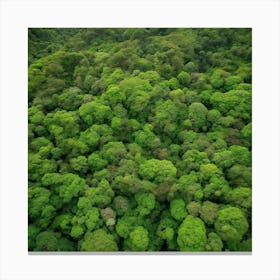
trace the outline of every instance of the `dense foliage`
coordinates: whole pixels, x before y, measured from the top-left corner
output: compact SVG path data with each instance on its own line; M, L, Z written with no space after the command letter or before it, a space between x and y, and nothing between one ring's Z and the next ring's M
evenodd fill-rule
M251 29L186 29L150 28L132 29L29 29L29 102L28 115L29 143L28 174L29 180L28 205L29 217L28 240L29 251L251 251L251 132Z

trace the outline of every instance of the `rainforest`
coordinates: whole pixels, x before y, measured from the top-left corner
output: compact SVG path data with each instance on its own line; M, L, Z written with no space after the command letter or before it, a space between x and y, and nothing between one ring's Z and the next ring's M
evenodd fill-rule
M252 34L252 30L248 28L29 28L28 33L28 250L39 252L115 252L119 251L128 252L252 252L252 246Z

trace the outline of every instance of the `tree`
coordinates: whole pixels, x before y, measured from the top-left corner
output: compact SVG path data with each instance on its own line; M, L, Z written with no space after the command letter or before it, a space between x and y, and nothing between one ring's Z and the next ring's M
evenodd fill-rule
M91 209L92 205L90 199L87 197L80 197L78 201L77 206L79 210L80 212L81 210L81 213L85 214Z
M69 235L71 231L72 227L72 226L71 222L73 217L72 216L71 214L61 214L57 216L56 216L51 226L52 229L62 233L66 235Z
M73 241L68 239L64 237L58 239L58 251L72 252L77 251L75 244Z
M70 236L74 238L75 239L79 239L82 235L83 237L84 231L83 227L79 225L75 225L75 227L74 225L71 231Z
M220 168L224 170L225 169L229 168L234 164L234 160L232 151L228 150L223 150L225 151L217 151L213 156L213 162Z
M235 207L230 206L220 210L218 213L218 217L215 223L215 228L217 233L221 238L223 240L227 242L228 243L233 243L233 244L240 241L245 233L246 233L249 227L248 223L243 213L240 209Z
M107 167L108 162L100 157L99 153L92 153L88 158L88 164L91 170L93 171L97 171L102 170L106 165Z
M152 90L152 88L149 82L149 81L141 79L138 77L129 77L120 82L120 87L125 94L126 98L125 103L125 107L129 109L130 111L132 116L136 116L139 112L143 112L140 114L143 114L146 109L150 99L150 95L147 93Z
M231 145L229 149L232 153L232 157L234 161L234 163L250 167L251 165L251 154L249 150L245 147L240 146L236 145Z
M212 232L211 231L208 235L208 238L206 248L207 251L215 252L216 251L222 251L223 245L223 243L221 239L216 233Z
M113 135L113 131L111 127L106 124L100 124L102 125L94 124L91 128L98 133L99 136L100 134L100 144L101 146L109 142L114 140L112 139L114 139L112 135Z
M55 161L54 160L44 159L38 154L30 154L28 157L28 169L29 179L32 181L38 181L44 174L48 173L55 172L57 168L57 165Z
M128 215L124 215L119 219L118 220L116 227L116 231L119 236L125 239L128 238L129 234L138 226L138 221L137 217Z
M180 89L176 89L176 90L171 91L169 95L172 100L174 103L175 104L181 107L182 105L186 100L186 96L184 92Z
M140 215L141 216L145 216L149 214L154 209L155 205L155 196L151 193L138 193L135 195L135 199L138 205L137 209Z
M141 226L137 226L129 235L129 237L127 240L126 245L128 250L131 251L146 251L148 247L149 243L149 239L148 232L145 228Z
M170 212L173 218L175 218L177 220L182 220L187 216L186 207L185 203L183 199L175 199L171 201L170 206Z
M52 142L48 139L44 137L37 137L31 142L29 148L34 152L39 152L40 156L43 157L42 152L40 154L40 150L41 151L43 147L44 148L50 147L50 149L54 147L53 146Z
M101 209L101 216L102 218L105 222L107 226L111 226L115 225L116 221L116 213L112 208L108 207L107 208Z
M91 208L91 209L87 211L85 216L86 216L85 224L88 230L88 231L92 231L92 230L96 229L101 226L102 223L100 218L100 214L98 208L94 207Z
M100 124L104 123L107 120L111 118L111 110L109 106L104 105L100 102L93 100L93 101L83 104L79 109L79 114L83 121L89 126L95 124L95 123Z
M233 205L238 207L250 209L252 206L252 192L250 188L242 187L237 187L230 191L230 192L228 195L228 199Z
M146 127L145 125L144 130L139 130L134 133L135 137L135 142L144 148L155 148L160 144L159 140L155 135L150 129L147 125Z
M28 207L28 213L30 220L36 219L36 218L40 217L44 208L49 202L50 197L51 193L49 190L41 187L34 186L30 186L28 192L28 202L29 200Z
M228 179L229 184L233 187L243 186L246 187L251 187L252 183L252 171L251 167L246 167L242 165L236 164L237 165L233 165L230 169L227 170L226 175Z
M85 235L83 240L82 240L80 249L81 251L96 252L111 252L118 251L118 247L113 235L112 235L108 233L103 229L99 229L92 232L87 232Z
M177 78L173 77L172 78L168 80L167 84L171 90L175 90L179 88L180 84L179 86L179 82Z
M195 102L196 103L192 103L189 107L189 112L188 116L192 123L192 127L193 127L195 131L206 131L207 127L207 117L208 111L206 107L201 103Z
M154 188L154 184L148 181L141 181L136 175L132 174L127 174L129 175L120 176L116 176L113 184L113 188L117 190L120 194L129 196L129 195L133 194L133 195L138 192L146 191L150 191Z
M243 82L243 79L239 76L230 76L225 79L225 90L229 90L236 89L237 86Z
M225 197L226 197L230 190L230 188L227 181L226 181L224 177L217 177L215 176L211 178L209 184L206 185L203 191L204 191L204 194L205 198L215 202L219 202L224 201Z
M62 157L66 155L68 155L68 157L78 157L79 155L83 155L87 153L89 149L87 145L80 140L75 138L66 138L68 139L64 139L57 144L57 149L56 151L52 150L53 153L57 153L58 152L61 156Z
M124 157L127 152L126 148L122 142L110 142L106 144L105 144L102 149L101 151L101 155L103 159L104 159L108 162L113 164L117 164L120 160L120 159L124 158Z
M78 197L79 197L80 194L84 192L87 186L84 179L80 177L77 175L69 173L70 174L65 174L61 176L61 184L59 187L58 192L60 197L64 203L69 203L73 198Z
M102 96L103 99L105 104L111 106L112 108L118 104L121 103L125 102L126 98L125 94L118 85L110 85L107 90Z
M176 231L177 226L177 222L171 217L170 213L166 211L162 213L157 230L157 235L168 242L172 242L174 239Z
M99 134L97 133L93 127L90 127L90 128L80 133L80 140L88 146L91 150L97 146L99 142L100 138Z
M179 227L178 231L178 235L177 242L179 246L180 251L203 251L205 250L207 241L205 225L201 219L188 215Z
M171 199L175 197L183 197L186 199L186 203L192 200L196 192L197 191L201 189L201 184L200 186L199 180L198 173L197 173L193 171L188 174L189 175L184 175L179 178L177 182L173 185L172 186L168 195L168 198Z
M158 126L163 127L165 123L166 124L171 122L171 123L176 121L178 117L179 113L178 108L171 100L166 100L168 101L161 101L157 102L155 110L155 115L154 117L155 121L155 125L160 125Z
M56 213L56 209L51 205L46 205L42 211L40 219L38 223L38 226L39 224L41 228L47 228L51 222L51 220L55 217Z
M87 199L88 197L92 204L98 207L104 207L110 204L114 196L114 192L110 186L109 182L107 180L103 179L101 181L96 188L87 188L85 192Z
M201 218L205 223L210 225L214 223L218 215L218 205L210 201L204 201L201 207L199 213L200 211L200 216Z
M211 104L218 110L223 114L227 114L231 116L239 118L245 121L249 121L250 120L251 112L251 94L249 91L243 90L231 90L225 93L217 92L212 95L210 99Z
M30 251L34 250L36 239L37 236L40 231L40 229L32 224L29 224L28 227L28 251Z
M61 95L59 95L58 100L58 104L61 109L69 111L75 111L82 105L83 101L83 94L81 89L77 87L72 87L65 89Z
M153 180L158 183L163 181L164 179L169 178L173 178L176 176L177 170L175 166L170 161L166 160L162 160L150 159L152 160L147 160L147 161L140 165L139 171L139 175L144 179L151 180Z
M221 117L222 116L220 112L216 109L212 109L208 111L207 119L209 123L210 122L211 125L214 126L218 124Z
M68 112L64 110L59 110L54 113L51 113L47 114L44 120L44 124L48 130L51 136L52 136L58 141L63 138L73 137L73 136L77 135L80 129L79 125L77 121L78 117L76 113L77 112Z
M201 207L200 203L195 201L191 201L187 206L186 208L187 208L189 214L196 217L197 216L199 215L201 208Z
M210 164L204 164L200 166L200 172L201 178L203 181L207 181L214 177L216 177L222 174L222 173L215 164L208 163Z
M252 140L252 123L250 123L246 125L242 128L241 133L243 137L247 142L249 144L247 144L250 148L250 144Z
M79 157L70 159L70 165L73 169L74 172L78 172L82 174L85 174L88 170L88 161L86 157L84 156L77 156Z
M57 251L58 247L58 241L56 236L54 232L50 231L43 231L38 234L36 238L36 246L34 249L34 251Z
M181 85L182 84L184 86L188 86L190 81L190 74L187 72L183 71L179 73L177 77Z
M139 74L139 78L141 78L143 80L148 80L149 82L152 86L157 85L155 84L161 80L161 77L158 72L152 70L148 70L150 71L142 72Z
M210 82L212 86L216 89L219 89L223 87L225 82L225 78L230 74L225 71L221 69L216 69L213 73L210 79Z
M129 202L129 201L126 197L120 196L115 196L114 200L113 201L113 206L117 213L117 214L121 216L124 215L129 208L130 207Z
M205 166L206 164L210 164L210 162L206 153L204 152L199 152L198 150L190 149L184 153L182 157L183 161L183 165L186 171L197 171L201 168L204 168L200 166Z
M66 203L70 202L73 197L77 197L84 191L87 186L84 179L75 174L69 173L63 174L63 175L55 173L47 173L42 179L44 186L47 186L53 188L58 194L64 203Z

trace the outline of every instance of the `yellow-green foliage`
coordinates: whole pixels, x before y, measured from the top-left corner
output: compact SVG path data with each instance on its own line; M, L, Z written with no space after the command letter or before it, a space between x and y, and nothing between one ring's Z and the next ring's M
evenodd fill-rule
M73 28L30 28L28 34L28 243L29 251L210 251L250 251L252 242L251 223L252 193L252 116L251 29L240 28Z

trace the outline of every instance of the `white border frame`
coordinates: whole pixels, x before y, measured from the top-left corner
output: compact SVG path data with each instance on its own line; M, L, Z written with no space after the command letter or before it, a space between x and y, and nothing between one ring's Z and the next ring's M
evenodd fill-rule
M13 279L118 279L126 280L131 279L245 279L265 280L280 279L279 260L279 169L279 58L279 2L275 0L234 0L215 1L209 0L175 1L148 1L144 0L130 1L53 1L0 0L1 40L1 135L1 178L0 209L1 218L0 255L0 278L4 280ZM253 27L253 251L252 255L96 255L28 255L27 246L27 93L27 27Z

